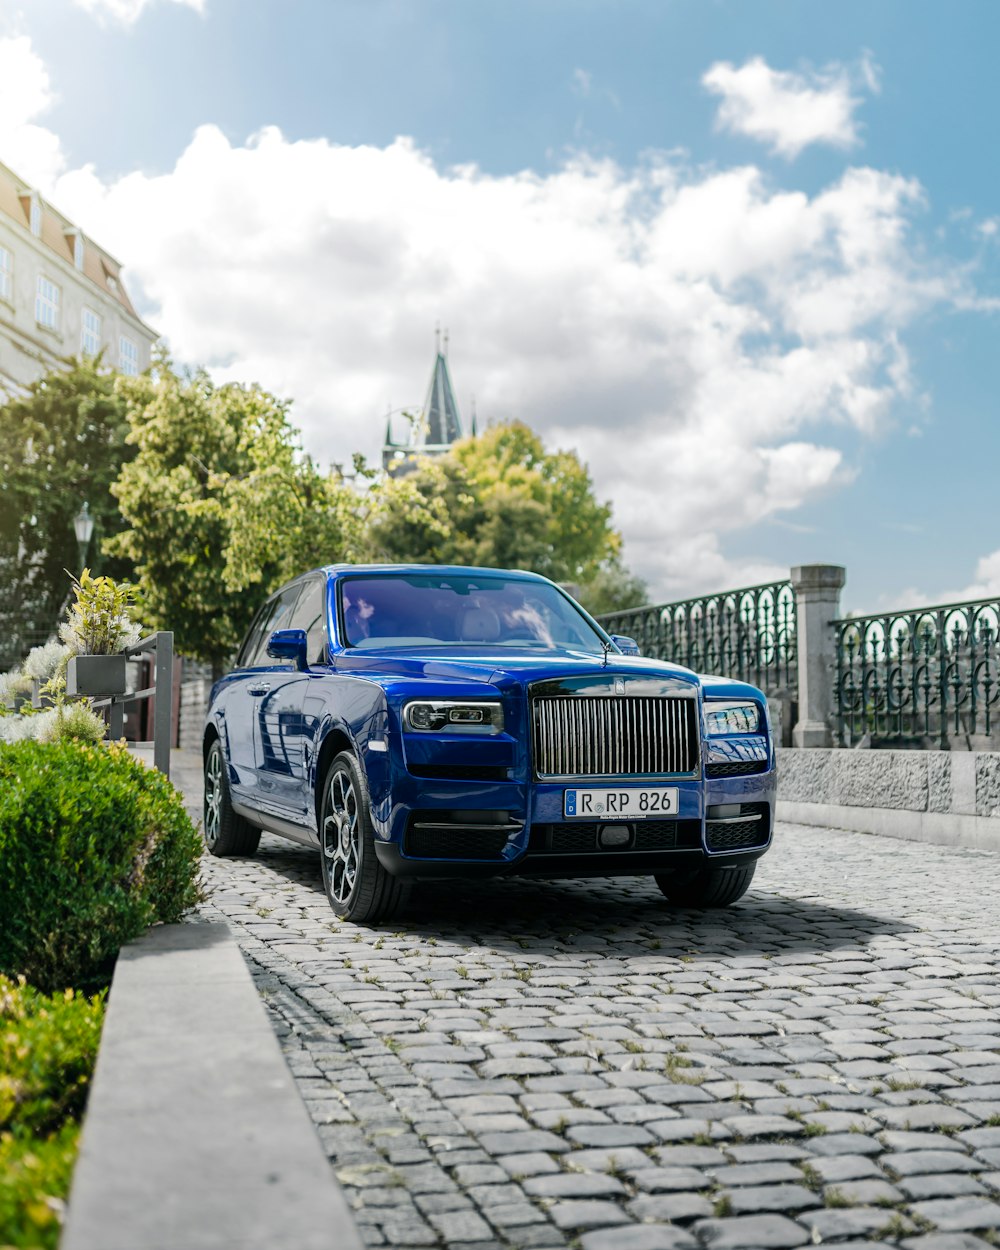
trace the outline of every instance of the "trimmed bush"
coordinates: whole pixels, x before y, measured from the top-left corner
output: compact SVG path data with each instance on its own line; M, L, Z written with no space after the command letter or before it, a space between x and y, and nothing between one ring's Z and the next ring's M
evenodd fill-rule
M0 746L0 973L21 974L43 990L92 984L120 947L157 921L175 922L198 898L196 878L202 842L177 792L161 773L148 769L119 746L95 746L66 741L48 744L28 741Z
M0 977L0 1246L43 1248L56 1247L76 1154L79 1126L97 1053L103 1017L103 995L89 1000L68 990L62 995L47 998L23 983Z
M78 1118L82 1113L100 1039L103 1019L103 993L90 999L69 989L59 996L44 996L20 979L16 982L0 975L0 1133L21 1130L44 1136L58 1129L67 1118Z
M68 1122L59 1132L47 1138L35 1139L9 1134L0 1134L0 1245L25 1250L56 1250L61 1232L66 1199L70 1187L77 1151L80 1128L76 1122Z

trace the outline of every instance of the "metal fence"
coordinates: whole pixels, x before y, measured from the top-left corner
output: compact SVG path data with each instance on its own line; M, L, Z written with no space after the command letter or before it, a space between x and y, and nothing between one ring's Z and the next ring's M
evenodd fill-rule
M837 655L835 698L837 736L841 745L910 746L927 749L995 749L1000 743L1000 718L996 709L1000 696L1000 599L987 599L835 620Z
M159 631L142 639L134 646L124 652L130 658L150 658L153 662L153 684L146 688L94 700L95 709L108 708L108 736L111 742L121 738L124 730L124 704L149 699L153 699L153 736L151 740L129 743L134 748L153 747L153 766L169 777L170 767L170 751L173 740L173 632Z
M781 581L665 604L647 606L603 615L597 618L608 632L634 637L643 655L676 662L703 674L718 674L738 678L759 686L770 696L796 698L797 681L796 593L790 581Z

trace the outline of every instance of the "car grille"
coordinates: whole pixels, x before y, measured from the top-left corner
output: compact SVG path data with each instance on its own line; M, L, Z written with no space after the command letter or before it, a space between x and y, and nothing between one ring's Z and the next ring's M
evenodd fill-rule
M599 829L604 826L598 822L578 822L563 824L540 824L532 827L529 850L539 854L571 855L576 854L610 854L635 851L652 851L699 848L701 844L701 826L698 820L637 821L627 827L632 834L630 843L624 847L602 848L598 840Z
M767 771L767 761L730 761L708 763L705 770L707 778L715 778L748 775L760 773Z
M697 703L693 698L643 697L541 696L532 701L534 766L538 777L617 777L692 773L698 768L699 746Z
M706 820L706 844L709 850L716 851L751 848L767 844L769 834L769 805L765 803L758 804L743 804L738 818L718 821Z
M508 781L510 774L508 768L499 766L483 765L426 764L408 763L407 768L412 775L423 778L474 781Z
M470 832L459 829L411 829L406 832L404 844L404 854L410 857L444 859L479 860L500 859L508 837L507 833L481 830Z

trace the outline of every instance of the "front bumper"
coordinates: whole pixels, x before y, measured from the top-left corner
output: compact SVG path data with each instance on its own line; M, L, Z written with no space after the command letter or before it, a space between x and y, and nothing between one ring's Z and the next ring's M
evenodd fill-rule
M678 816L664 819L605 822L564 819L562 794L570 783L445 781L410 778L395 787L391 811L376 829L376 850L380 863L393 875L430 878L503 875L600 876L692 871L708 862L722 866L756 859L769 848L773 825L775 774L771 772L710 782L700 779L664 779L655 783L678 789ZM706 811L724 804L724 819L706 820ZM638 789L644 784L631 778L613 788ZM611 824L617 836L609 840L601 833ZM608 786L608 778L590 784Z

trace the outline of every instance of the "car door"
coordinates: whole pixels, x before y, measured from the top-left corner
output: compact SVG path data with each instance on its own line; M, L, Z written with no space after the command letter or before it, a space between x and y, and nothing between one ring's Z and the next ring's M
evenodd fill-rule
M332 672L330 661L328 627L328 582L325 576L312 581L300 600L296 614L307 634L307 656L310 668L306 676L302 714L304 793L306 804L306 817L311 828L315 828L315 807L313 803L312 772L321 724L329 708L331 689L330 676ZM315 778L315 784L321 784L322 778Z
M304 804L301 795L303 778L301 738L301 709L305 674L291 661L279 661L265 655L268 641L274 631L297 627L294 613L303 587L303 582L295 582L281 592L266 626L249 693L256 701L256 713L254 717L254 750L258 807L263 812L300 823Z
M233 799L256 807L257 791L257 766L255 756L256 718L258 709L257 697L249 692L259 681L258 666L265 660L264 651L268 625L277 605L277 600L272 598L266 601L258 611L239 653L235 671L227 677L227 688L222 707L222 715L228 761L230 768L229 778Z

